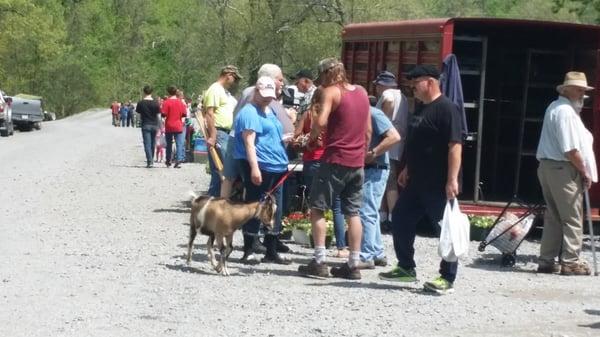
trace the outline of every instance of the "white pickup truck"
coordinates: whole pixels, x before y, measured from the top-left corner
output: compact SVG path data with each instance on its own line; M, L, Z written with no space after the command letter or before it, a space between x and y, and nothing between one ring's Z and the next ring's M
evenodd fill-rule
M14 128L12 118L12 114L11 103L10 99L5 99L6 94L0 90L0 136L6 137L14 134Z

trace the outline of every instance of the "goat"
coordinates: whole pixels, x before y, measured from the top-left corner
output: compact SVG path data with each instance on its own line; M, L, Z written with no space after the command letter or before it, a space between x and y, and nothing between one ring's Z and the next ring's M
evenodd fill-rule
M234 232L249 220L253 218L259 219L265 226L269 230L274 226L274 217L277 206L273 195L267 194L263 200L247 203L235 202L228 199L205 196L197 196L193 193L189 193L192 197L191 204L190 228L188 245L187 264L191 263L193 244L195 238L198 231L202 234L209 236L207 244L208 254L211 264L215 270L225 276L229 275L227 268L226 262L233 249L232 243ZM220 251L220 260L217 265L213 253L213 245L215 238Z

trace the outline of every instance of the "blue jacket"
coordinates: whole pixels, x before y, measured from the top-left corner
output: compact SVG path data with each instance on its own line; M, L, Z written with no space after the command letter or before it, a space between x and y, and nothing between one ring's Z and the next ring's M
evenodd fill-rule
M463 138L468 132L466 117L464 107L464 101L460 73L457 60L455 54L450 54L443 60L442 71L440 78L440 84L442 93L445 95L457 105L462 116L463 130Z

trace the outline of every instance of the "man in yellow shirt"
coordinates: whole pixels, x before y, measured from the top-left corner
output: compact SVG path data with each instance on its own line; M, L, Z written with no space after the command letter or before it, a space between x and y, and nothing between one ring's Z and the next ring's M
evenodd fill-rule
M216 147L221 154L222 158L227 148L227 143L233 122L233 112L237 102L235 98L228 91L241 77L237 68L231 64L223 68L217 81L212 84L205 92L203 98L203 105L204 109L203 113L207 126L207 137L206 142L208 147ZM221 183L219 174L211 157L209 155L209 163L211 174L211 179L208 192L209 195L216 197L220 196Z

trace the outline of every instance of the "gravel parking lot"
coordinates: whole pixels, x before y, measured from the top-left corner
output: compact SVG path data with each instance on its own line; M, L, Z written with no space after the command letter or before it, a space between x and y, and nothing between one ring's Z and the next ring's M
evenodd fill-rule
M68 119L46 123L40 132L16 133L14 137L0 139L0 169L2 173L0 202L0 336L406 336L600 336L600 277L567 277L535 274L538 242L523 242L515 268L500 268L498 252L491 246L483 253L477 252L477 243L473 242L469 258L461 262L455 294L440 297L421 292L422 282L437 276L437 239L418 237L416 243L419 283L403 285L379 280L376 274L383 269L364 271L362 281L349 281L340 279L316 280L297 276L297 266L311 258L309 249L292 244L293 253L286 255L296 262L288 266L264 264L252 267L239 264L241 235L236 232L229 277L218 276L207 263L204 238L197 239L191 268L185 265L185 248L188 232L188 191L206 191L209 178L203 165L190 163L177 170L161 166L145 169L140 129L111 127L108 109L88 111ZM391 261L394 255L390 236L384 236ZM587 251L583 254L591 261L591 254Z

